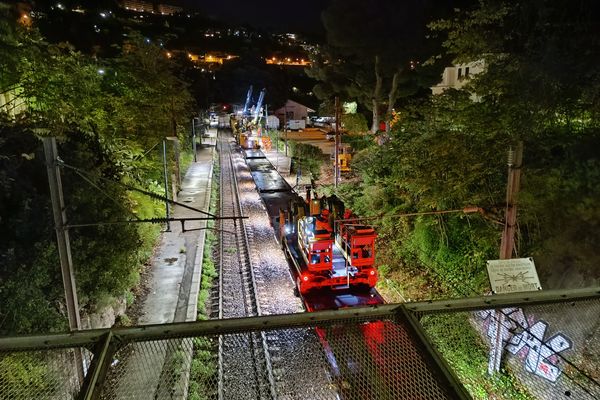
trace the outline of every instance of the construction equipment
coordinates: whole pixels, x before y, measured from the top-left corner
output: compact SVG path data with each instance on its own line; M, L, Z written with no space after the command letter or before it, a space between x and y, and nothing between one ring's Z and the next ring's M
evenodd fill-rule
M248 115L249 111L250 104L252 96L253 87L251 84L250 86L247 93L246 99L242 113L244 116Z

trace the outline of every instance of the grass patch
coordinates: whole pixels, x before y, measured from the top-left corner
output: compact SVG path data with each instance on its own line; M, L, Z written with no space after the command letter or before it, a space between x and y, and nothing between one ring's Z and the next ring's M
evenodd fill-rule
M458 219L446 218L442 223L438 220L384 221L379 231L380 239L385 241L378 255L379 267L379 277L378 290L398 302L398 292L408 301L442 298L462 298L485 292L487 278L484 269L478 268L495 250L473 239L469 228L476 227L472 220L470 225ZM489 351L489 344L483 340L468 312L424 316L420 321L427 335L473 398L478 399L534 399L507 368L492 377L487 374Z
M193 161L193 154L191 150L186 148L186 150L180 152L180 168L182 177L186 175L185 174L187 170Z

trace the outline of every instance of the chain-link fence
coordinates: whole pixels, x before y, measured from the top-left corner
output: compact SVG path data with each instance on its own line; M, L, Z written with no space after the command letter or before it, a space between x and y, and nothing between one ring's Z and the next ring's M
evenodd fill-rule
M470 311L448 312L441 310L430 310L416 314L427 336L475 398L521 399L600 399L600 299L594 299L535 305L513 305L495 309L472 307Z
M485 399L556 399L563 398L592 399L600 397L599 370L600 289L575 295L535 293L525 300L510 296L399 305L265 317L80 332L72 334L0 339L0 399L362 399L450 399L471 397ZM494 347L493 340L499 340L500 346Z

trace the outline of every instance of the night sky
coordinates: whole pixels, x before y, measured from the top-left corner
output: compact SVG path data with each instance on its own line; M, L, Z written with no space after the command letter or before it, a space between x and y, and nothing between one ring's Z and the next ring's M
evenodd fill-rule
M320 17L321 11L327 7L329 0L302 0L298 1L266 0L253 1L249 0L186 0L188 4L197 7L211 17L220 20L241 24L249 24L258 28L288 32L322 33L323 29Z

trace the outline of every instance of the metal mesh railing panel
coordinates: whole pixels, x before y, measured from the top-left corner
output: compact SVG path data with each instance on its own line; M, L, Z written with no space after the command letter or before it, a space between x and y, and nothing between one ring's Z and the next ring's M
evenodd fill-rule
M422 315L420 321L427 335L473 397L479 399L583 399L600 399L600 299L538 305L466 312L438 312ZM488 375L488 370L495 362L499 362L499 371ZM495 345L501 343L501 351L494 351Z
M397 316L392 318L373 321L349 321L315 329L327 358L329 374L337 394L344 399L445 399L453 397L447 392L448 384L441 377L421 344L416 340L407 322Z
M433 303L410 303L403 307L389 305L368 309L350 309L332 312L178 324L97 332L0 339L0 399L81 399L83 384L90 399L281 399L442 399L462 397L462 389L437 357L438 353L475 399L600 399L600 300L597 290L587 297L580 295L557 303L555 295L538 297L547 303L533 305L528 298L518 301L487 298ZM498 360L498 372L489 375L490 360ZM482 308L486 304L496 304L500 311ZM492 343L500 343L499 351L493 351ZM435 351L422 338L422 334L432 343ZM89 374L83 383L79 376ZM500 304L512 304L511 309Z
M120 348L112 357L110 370L104 384L101 398L106 399L266 399L387 399L446 399L451 397L446 390L447 384L441 380L422 348L411 336L405 323L390 315L390 319L370 321L355 319L314 326L164 340L129 343Z
M174 339L127 343L120 347L109 362L110 368L103 385L101 395L101 399L183 399L187 398L193 352L193 341L190 337L181 339Z
M75 348L11 352L0 352L0 400L62 399L75 399L79 392L82 384L79 377L84 376L93 357L92 353L85 349Z

